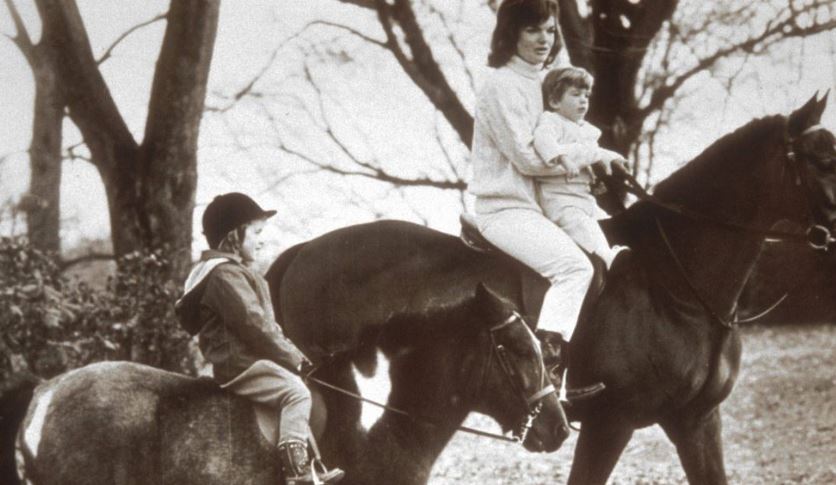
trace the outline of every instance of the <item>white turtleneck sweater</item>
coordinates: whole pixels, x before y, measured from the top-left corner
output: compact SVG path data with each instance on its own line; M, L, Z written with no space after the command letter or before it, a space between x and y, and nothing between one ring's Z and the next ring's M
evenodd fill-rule
M476 196L475 209L477 214L489 214L507 208L529 208L542 213L536 199L534 177L566 174L562 166L550 166L547 162L560 153L537 153L533 146L533 132L543 108L540 73L540 66L530 64L515 55L506 65L491 71L485 80L477 96L471 159L473 174L468 190Z

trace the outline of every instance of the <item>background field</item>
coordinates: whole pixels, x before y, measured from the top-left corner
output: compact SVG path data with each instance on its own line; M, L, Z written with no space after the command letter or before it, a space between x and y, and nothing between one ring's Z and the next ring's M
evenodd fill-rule
M743 330L743 359L740 377L732 394L722 406L726 468L731 484L774 484L785 483L836 484L836 343L836 326L806 326L752 327ZM571 437L557 453L543 455L529 454L516 446L458 433L435 465L430 485L473 484L541 484L564 483L568 477L576 436ZM611 477L611 484L674 484L686 482L674 448L659 427L638 430ZM497 427L485 416L472 415L467 424L485 427Z

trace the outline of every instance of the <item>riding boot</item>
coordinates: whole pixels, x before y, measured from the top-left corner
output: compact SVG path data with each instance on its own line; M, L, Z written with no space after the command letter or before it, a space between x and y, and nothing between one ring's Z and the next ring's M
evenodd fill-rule
M328 471L319 460L311 460L308 450L307 444L300 440L288 440L279 444L278 448L283 468L286 485L306 485L338 483L344 476L344 472L338 468Z
M548 375L552 383L559 392L558 397L567 405L573 401L588 398L598 394L606 387L601 382L592 385L574 389L567 389L565 378L570 359L569 348L569 342L558 332L543 330L537 330L536 335L540 341L543 359Z
M536 331L536 335L540 343L544 363L548 375L556 389L561 389L563 382L563 373L566 367L565 363L566 347L567 343L560 333L541 329Z

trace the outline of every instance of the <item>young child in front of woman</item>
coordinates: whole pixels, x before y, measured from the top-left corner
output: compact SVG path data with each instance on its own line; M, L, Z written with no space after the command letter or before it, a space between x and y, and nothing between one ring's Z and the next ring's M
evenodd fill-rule
M595 178L591 166L600 162L609 174L614 163L623 166L626 162L618 153L598 147L601 131L584 120L588 107L588 100L593 81L592 75L582 68L569 66L554 69L547 74L542 85L544 110L533 133L533 144L539 154L557 154L546 163L557 163L565 169L565 175L540 176L535 178L535 193L544 215L558 226L586 253L600 257L609 269L617 253L610 246L595 217L597 203L592 191ZM558 318L559 327L545 328L539 333L545 353L560 356L557 364L550 368L553 380L561 384L561 397L566 391L564 373L569 364L568 345L577 324L577 318ZM565 296L582 299L568 304L579 313L585 293L576 292ZM583 288L589 288L594 272L584 273Z
M311 394L299 375L309 363L302 352L284 335L274 316L268 287L264 278L250 269L260 245L265 221L277 211L264 211L255 201L242 193L229 193L217 197L207 206L203 218L203 228L210 250L205 251L187 278L184 295L177 304L177 314L185 329L192 335L197 334L201 353L212 366L213 377L221 387L250 401L276 409L280 414L279 436L277 443L287 485L305 485L317 483L337 483L344 475L340 469L326 470L318 460L310 458L308 446L313 439L310 428Z
M599 129L585 121L593 78L587 71L581 68L569 66L555 69L546 74L542 87L544 108L534 132L534 147L540 153L556 153L560 155L553 159L565 169L566 175L538 177L536 187L537 195L544 214L566 232L576 244L588 253L599 255L609 268L616 253L609 245L595 217L597 202L591 191L595 180L591 165L601 162L609 174L613 163L622 165L626 163L618 153L598 147L598 143L601 133Z

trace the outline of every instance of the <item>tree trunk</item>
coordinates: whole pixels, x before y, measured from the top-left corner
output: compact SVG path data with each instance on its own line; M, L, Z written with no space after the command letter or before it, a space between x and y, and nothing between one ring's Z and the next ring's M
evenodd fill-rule
M64 104L55 70L55 61L54 52L49 48L51 31L44 31L40 44L34 45L13 0L4 0L17 32L12 39L26 59L33 73L35 81L35 94L33 128L29 151L30 159L30 189L21 202L21 208L27 213L27 230L30 243L40 250L57 254L60 252L60 213L61 153L62 129Z
M73 0L37 0L43 23L43 30L50 33L50 48L56 52L56 67L72 121L78 126L91 153L91 160L101 175L107 195L114 252L117 257L136 250L161 250L172 263L172 277L183 280L191 263L192 216L196 186L197 141L218 19L219 4L217 0L173 0L167 18L168 22L154 76L144 139L141 145L137 143L121 116L98 68L77 6Z
M28 237L33 246L41 250L59 254L61 249L60 234L60 190L62 174L62 128L64 107L51 62L41 59L33 68L36 87L32 139L29 150L31 171L29 192L26 196L25 205L27 220Z

